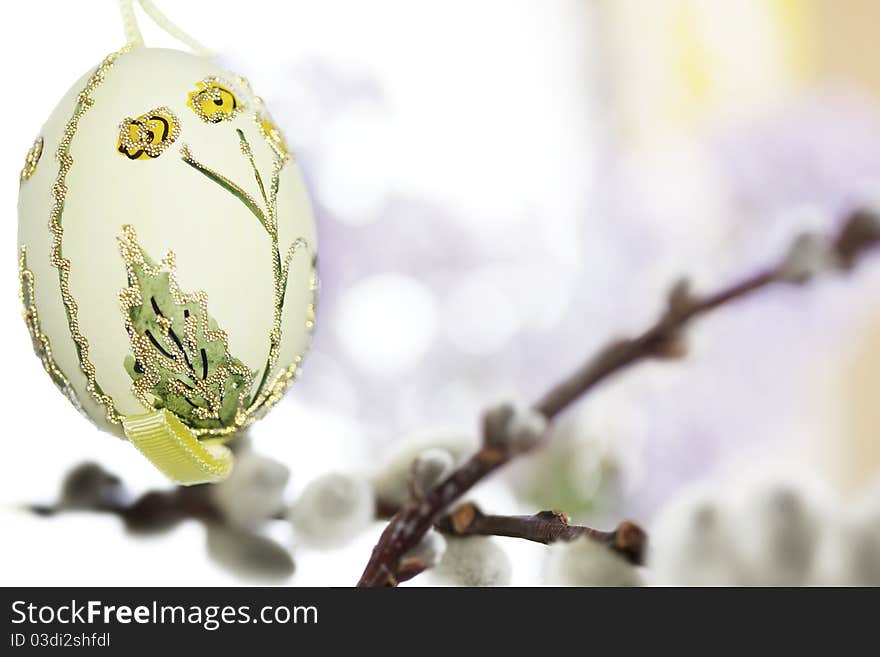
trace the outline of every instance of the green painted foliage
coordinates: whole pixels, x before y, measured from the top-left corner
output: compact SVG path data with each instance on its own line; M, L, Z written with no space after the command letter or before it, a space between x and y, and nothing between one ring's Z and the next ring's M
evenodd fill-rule
M126 357L124 365L138 389L138 383L154 397L155 408L167 408L192 428L217 429L233 424L239 409L246 402L244 394L250 384L252 375L243 363L228 353L226 338L212 318L203 312L195 295L174 294L170 272L155 265L142 250L143 262L128 262L130 288L137 286L141 293L141 304L128 307L129 329L134 355Z

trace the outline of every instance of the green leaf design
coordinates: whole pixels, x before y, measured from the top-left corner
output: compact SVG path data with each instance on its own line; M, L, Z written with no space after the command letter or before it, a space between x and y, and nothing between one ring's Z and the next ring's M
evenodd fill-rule
M266 215L255 200L241 187L221 174L195 160L188 148L185 146L181 148L181 158L184 162L203 175L231 193L243 203L259 221L270 235L272 234L272 228Z
M257 167L251 146L242 130L236 129L241 153L248 161L265 207L260 207L259 203L239 185L220 173L208 167L196 159L188 147L184 146L180 148L181 158L186 164L236 197L257 218L271 240L274 287L274 301L273 324L269 339L269 348L266 362L246 413L251 414L268 401L271 393L266 387L278 359L282 335L281 320L291 261L297 251L310 251L307 241L301 237L296 238L283 255L279 244L277 208L281 171L288 159L273 148L273 167L267 190L264 178Z
M173 254L169 252L158 266L139 245L133 227L123 226L123 235L118 238L128 277L128 287L120 292L132 354L126 357L124 365L133 382L134 393L147 407L167 408L193 429L217 429L233 425L247 404L247 394L253 379L253 373L229 352L227 335L207 313L207 296L204 292L184 293L177 287Z

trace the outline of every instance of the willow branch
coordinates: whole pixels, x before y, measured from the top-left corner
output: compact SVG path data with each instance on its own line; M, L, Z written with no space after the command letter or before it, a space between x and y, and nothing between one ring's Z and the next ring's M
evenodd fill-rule
M167 490L149 491L133 500L120 479L94 463L84 463L72 469L65 479L59 501L51 505L25 505L26 509L40 516L52 516L70 511L89 511L119 517L128 529L134 532L149 532L161 530L186 519L194 519L209 522L223 522L223 513L214 502L209 492L209 487L204 485L186 487L180 486Z
M484 514L474 503L464 503L435 523L435 528L444 533L456 536L470 536L477 535L514 537L545 544L574 541L586 537L602 543L634 565L641 565L644 560L647 542L647 535L638 525L629 521L621 522L615 530L604 531L585 526L571 525L567 516L559 511L543 511L530 516L506 516Z
M830 239L808 235L799 237L778 263L714 293L702 296L693 295L686 282L680 282L672 288L664 310L654 324L636 337L613 341L538 400L531 409L549 423L574 402L621 370L644 361L679 358L685 355L684 331L694 320L728 304L776 284L800 284L825 271L851 269L865 252L880 241L880 221L874 213L858 211L850 216L841 231ZM396 585L403 555L416 546L446 509L475 485L514 458L536 447L536 441L519 441L514 435L514 423L510 421L514 409L502 407L489 410L484 416L482 433L483 445L476 453L419 499L410 500L392 517L376 544L359 582L359 587Z

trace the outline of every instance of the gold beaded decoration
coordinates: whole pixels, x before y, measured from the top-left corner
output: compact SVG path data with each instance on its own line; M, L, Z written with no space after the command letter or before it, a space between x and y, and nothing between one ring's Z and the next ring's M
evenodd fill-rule
M127 46L122 49L107 56L89 78L84 89L78 94L72 118L66 124L63 136L56 152L56 158L59 163L59 172L52 188L53 204L50 214L49 227L52 234L52 244L50 254L50 263L58 270L61 293L67 315L70 332L76 348L81 368L87 379L87 390L96 402L105 407L107 421L113 424L121 423L123 416L116 410L113 399L103 391L96 379L96 370L89 358L89 344L85 336L81 333L78 320L78 306L70 291L70 261L63 256L62 245L63 237L62 216L67 192L66 177L73 165L73 159L70 153L70 146L76 134L80 119L94 104L93 92L103 83L108 72L120 56L131 48Z
M157 158L163 153L176 141L180 134L180 122L174 113L167 107L158 107L136 118L127 117L120 123L117 150L121 154L133 160Z
M235 93L231 90L231 85L216 77L210 76L201 81L196 83L196 90L189 93L187 104L199 117L204 122L213 124L233 119L244 110L244 106L239 100Z
M220 411L226 394L237 394L238 401L233 426L240 426L245 420L243 407L253 379L252 373L229 353L227 333L213 325L208 313L207 294L203 291L183 294L177 282L174 253L169 251L158 266L148 262L132 227L126 224L118 240L128 276L129 286L120 291L119 297L134 358L142 375L134 381L132 388L135 397L148 408L153 408L153 397L162 372L170 375L165 382L169 391L183 398L204 400L204 404L193 408L193 415L199 420L221 420ZM133 323L131 309L139 311L145 304L137 270L142 270L147 277L167 278L167 291L178 308L191 307L193 312L184 309L183 331L180 337L174 333L171 318L160 311L154 296L151 300L157 316L158 331L166 345L176 345L168 352L152 334L139 332ZM208 357L201 345L209 346L212 342L221 346L222 359L209 367ZM197 435L214 432L213 428L189 427ZM203 363L199 365L188 354L198 354L200 350Z
M85 412L69 380L55 362L49 338L42 331L35 300L35 277L32 271L27 268L27 261L26 246L22 245L20 249L19 266L20 298L23 305L23 316L31 337L34 351L41 361L45 370L58 389L64 394L77 410L85 415Z
M312 252L305 238L299 237L293 241L282 256L278 239L277 216L277 199L280 182L280 173L287 161L273 149L273 169L268 191L254 160L250 144L242 131L237 130L241 152L251 166L262 200L262 206L239 185L197 160L187 146L181 146L181 156L186 163L237 197L256 217L270 238L273 251L274 304L269 354L262 375L246 413L250 422L255 412L260 411L260 416L277 401L296 376L303 355L298 356L294 363L270 380L270 374L277 363L282 337L282 318L283 304L291 262L296 253L301 250ZM314 303L310 303L307 312L306 328L310 333L314 324ZM313 255L311 259L310 287L314 295L317 285L314 266L315 260Z
M237 86L246 92L255 109L254 121L261 135L277 157L281 158L285 163L295 158L286 143L283 134L269 113L262 98L255 95L249 81L244 77L239 75L235 77Z
M311 265L310 280L310 289L313 301L308 304L305 324L309 340L303 352L297 355L293 363L274 377L267 387L267 392L263 399L258 399L249 407L248 412L250 421L263 417L282 397L286 391L298 377L301 371L301 364L305 354L309 349L315 321L318 283L315 258L313 257Z
M282 133L266 110L261 110L255 114L255 121L261 134L276 156L285 161L289 161L293 156L288 148Z
M38 137L33 144L27 153L24 166L20 174L20 184L31 178L36 171L37 166L43 151L44 141L42 137Z

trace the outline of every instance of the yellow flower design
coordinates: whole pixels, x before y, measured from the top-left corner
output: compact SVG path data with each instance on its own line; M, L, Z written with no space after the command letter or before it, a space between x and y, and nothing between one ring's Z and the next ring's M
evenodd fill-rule
M42 154L44 141L42 137L38 137L33 144L27 153L25 163L20 175L20 182L23 182L27 180L35 173L38 162Z
M228 84L215 77L209 77L196 83L196 90L189 93L187 104L205 123L217 123L232 119L242 111L244 107Z
M150 111L136 118L127 117L120 123L117 149L119 153L133 160L156 158L175 142L180 133L180 124L178 119L168 107L161 107Z
M262 112L256 116L256 121L260 131L266 141L278 157L285 161L290 160L292 156L290 151L287 146L282 133L268 113Z

